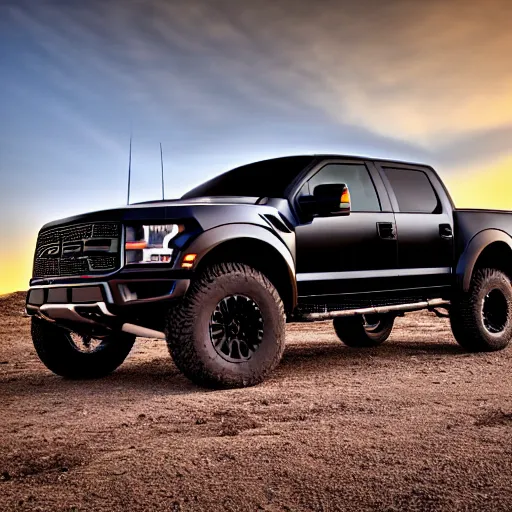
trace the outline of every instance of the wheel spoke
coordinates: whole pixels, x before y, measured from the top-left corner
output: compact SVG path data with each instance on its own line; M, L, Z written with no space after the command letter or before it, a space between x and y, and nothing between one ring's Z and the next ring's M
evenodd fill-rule
M241 341L240 343L239 341L239 351L241 356L246 358L247 357L248 357L251 350L250 349L248 345L245 341Z
M220 313L224 319L228 319L227 318L229 312L229 309L227 304L227 300L225 299L224 299L219 303L218 307L220 311Z
M220 336L215 340L213 342L215 347L222 347L226 342L227 344L227 338L223 335L221 336Z
M235 339L231 341L231 348L229 356L234 359L239 359L241 358L239 348L239 340Z

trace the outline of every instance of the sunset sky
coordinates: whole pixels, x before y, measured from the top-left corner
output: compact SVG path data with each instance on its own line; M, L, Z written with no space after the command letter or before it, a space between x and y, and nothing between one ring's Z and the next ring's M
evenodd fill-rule
M161 0L57 1L0 0L0 294L28 287L35 236L43 223L75 213L118 206L125 202L129 135L133 130L133 201L156 198L160 194L159 141L164 147L166 174L166 197L175 197L215 174L244 162L286 154L333 152L420 161L435 165L448 185L458 206L512 208L512 2L508 0L397 0L317 1L281 0L235 1L165 1Z

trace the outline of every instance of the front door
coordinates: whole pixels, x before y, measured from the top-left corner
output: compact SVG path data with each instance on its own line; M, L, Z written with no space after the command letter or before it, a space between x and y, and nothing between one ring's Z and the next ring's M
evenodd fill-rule
M320 165L318 170L304 185L299 193L311 195L316 186L324 184L346 184L350 189L352 213L348 216L316 217L303 223L296 228L296 239L297 275L299 298L316 297L335 300L341 294L354 294L389 289L392 274L396 274L397 262L397 247L395 219L379 173L364 162L330 161Z

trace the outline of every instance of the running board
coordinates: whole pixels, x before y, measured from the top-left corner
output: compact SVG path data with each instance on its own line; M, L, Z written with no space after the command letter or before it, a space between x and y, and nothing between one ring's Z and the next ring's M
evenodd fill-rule
M166 339L164 332L158 331L140 326L128 323L123 323L121 330L124 332L132 334L138 337L151 338L162 339Z
M329 311L309 313L302 314L298 319L304 321L311 321L326 320L340 317L351 316L364 315L383 314L395 312L409 312L427 309L432 309L442 307L446 307L450 305L450 301L442 299L432 299L427 301L405 304L364 308L347 310Z

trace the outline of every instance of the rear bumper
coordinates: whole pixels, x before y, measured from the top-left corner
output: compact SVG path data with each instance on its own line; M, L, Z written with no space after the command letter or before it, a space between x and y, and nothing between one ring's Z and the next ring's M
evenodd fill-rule
M166 307L171 307L172 302L185 294L190 283L190 279L135 279L133 280L120 280L43 285L31 286L27 294L26 311L30 315L71 328L77 328L94 332L120 330L139 336L163 338L162 322L164 318L151 318L157 316L161 316Z

